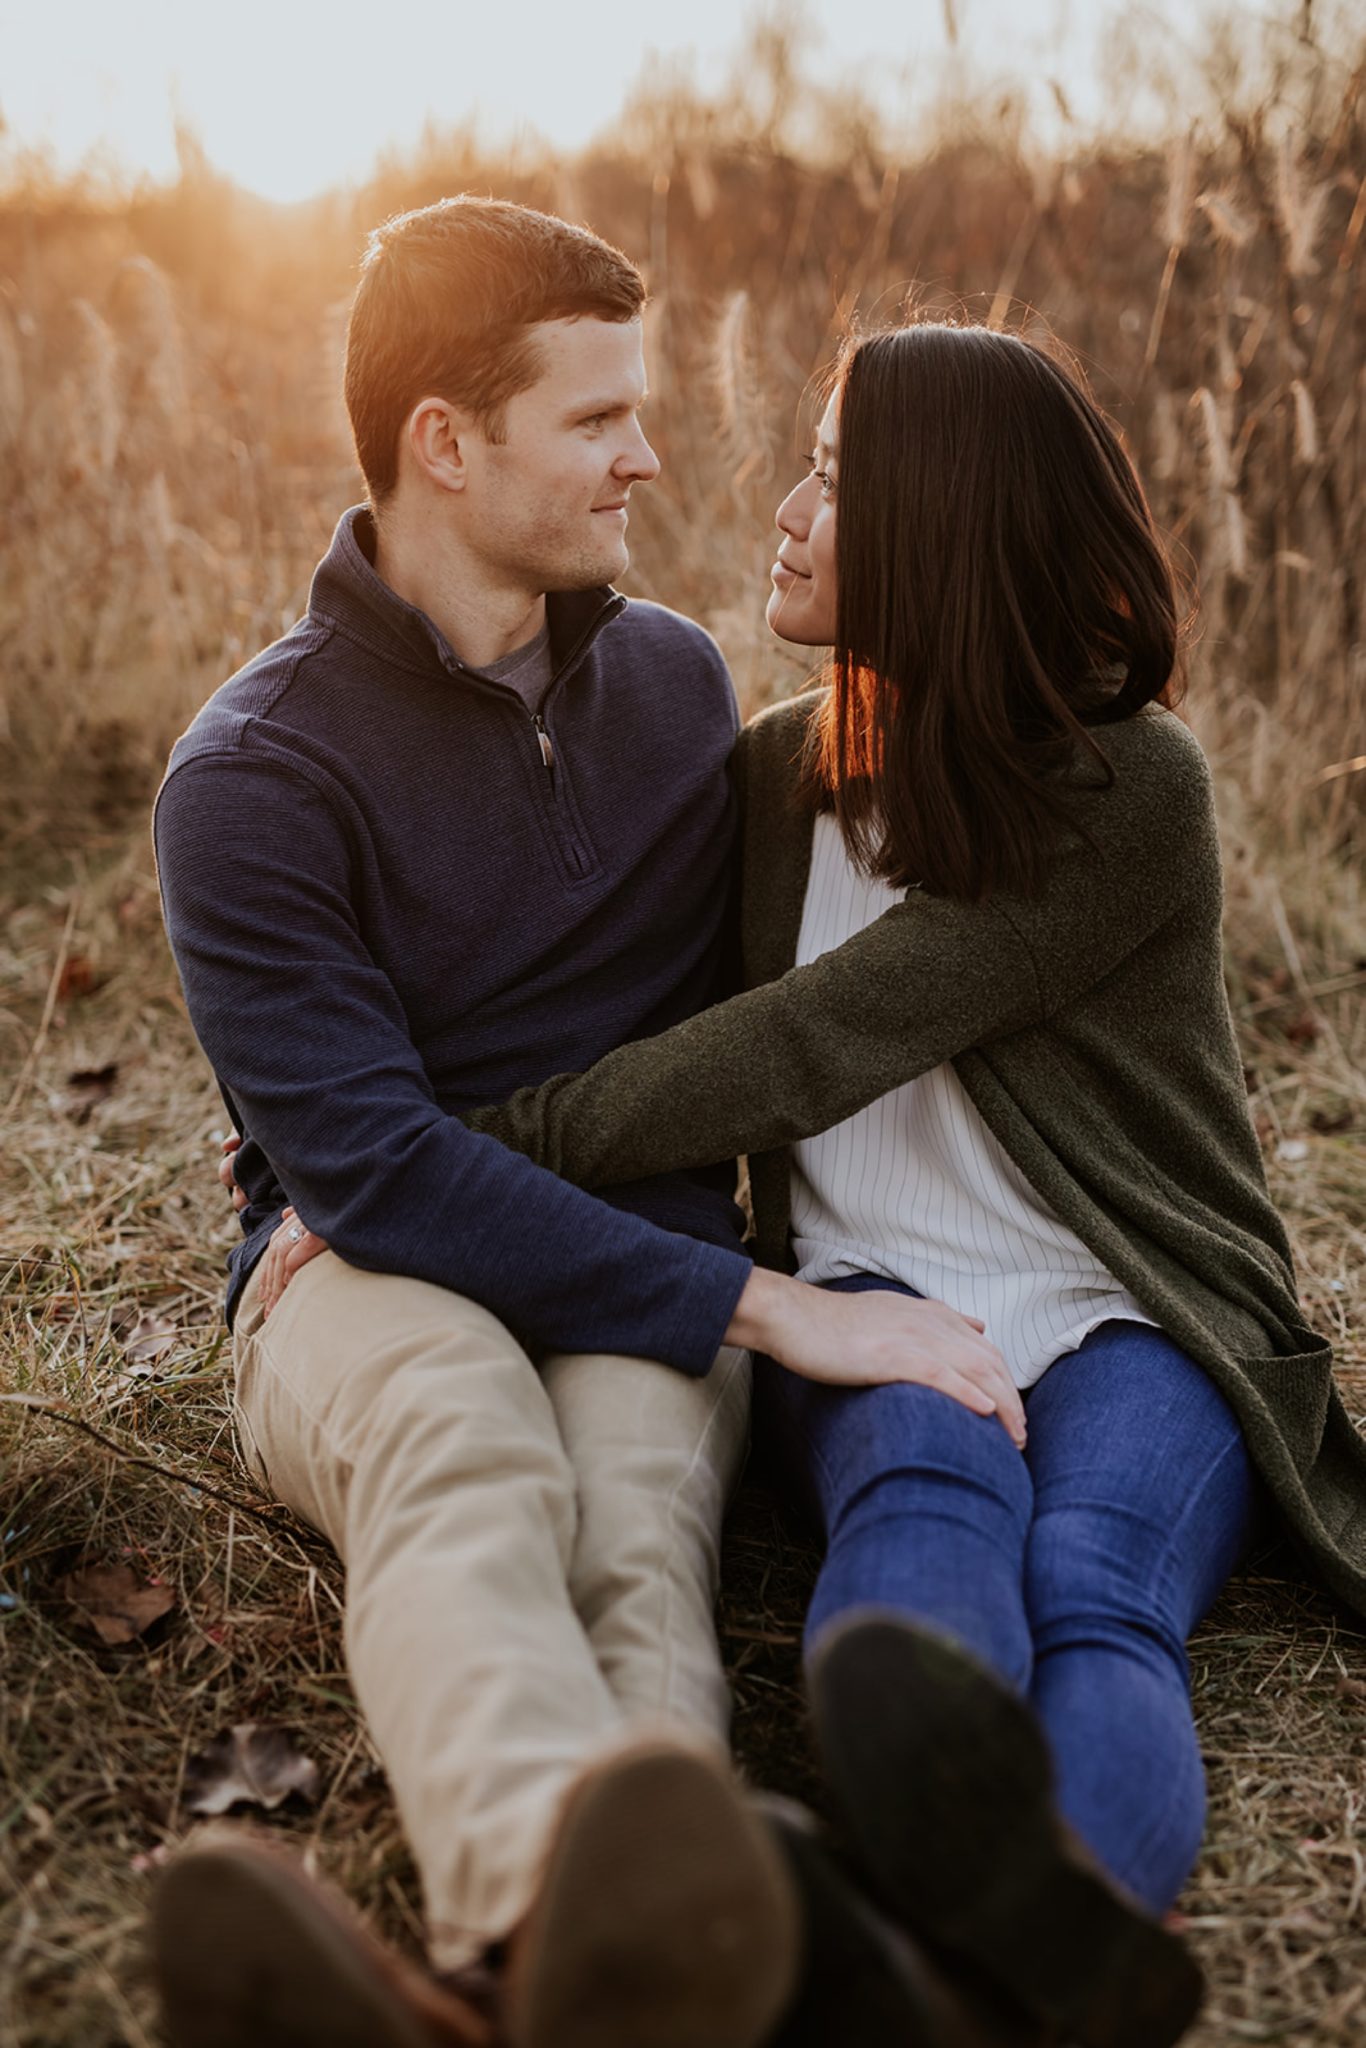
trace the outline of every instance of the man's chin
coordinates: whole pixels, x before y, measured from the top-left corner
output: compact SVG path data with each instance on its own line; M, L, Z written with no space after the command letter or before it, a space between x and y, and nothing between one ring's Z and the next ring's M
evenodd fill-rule
M617 582L625 574L630 562L629 552L624 546L593 560L587 560L559 569L545 585L546 592L568 593L582 592Z

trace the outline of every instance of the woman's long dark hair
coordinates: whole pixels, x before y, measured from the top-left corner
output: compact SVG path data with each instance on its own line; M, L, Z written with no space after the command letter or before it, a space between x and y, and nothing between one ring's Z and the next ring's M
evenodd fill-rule
M1062 767L1088 755L1101 782L1109 767L1088 728L1177 697L1179 630L1174 579L1133 468L1113 430L1081 386L1036 345L998 330L923 322L851 341L838 364L837 622L829 698L817 727L808 780L820 803L833 807L850 853L878 878L972 901L996 891L1036 894L1069 813Z

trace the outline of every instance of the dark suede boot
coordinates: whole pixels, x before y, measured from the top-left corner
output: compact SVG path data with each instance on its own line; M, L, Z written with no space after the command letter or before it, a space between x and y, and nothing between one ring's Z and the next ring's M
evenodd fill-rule
M770 2048L1054 2048L1055 2034L990 1990L974 1994L945 1970L941 1963L870 1900L834 1850L816 1817L796 1804L763 1796L758 1801L788 1859L802 1903L804 1930L802 1971L795 2000L771 2040Z
M894 1617L867 1614L838 1623L822 1638L812 1660L810 1686L817 1745L837 1817L855 1865L877 1899L901 1924L995 1984L1027 2012L1085 2048L1170 2048L1199 2012L1203 1977L1182 1942L1138 1906L1082 1850L1056 1814L1046 1739L1026 1704L953 1641Z

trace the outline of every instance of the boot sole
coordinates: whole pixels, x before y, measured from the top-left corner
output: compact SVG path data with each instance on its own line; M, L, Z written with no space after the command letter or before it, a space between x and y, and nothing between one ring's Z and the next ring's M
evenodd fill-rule
M1199 2011L1203 1987L1200 1969L1183 1945L1068 1848L1053 1802L1051 1764L1043 1737L1027 1707L955 1643L899 1621L866 1618L849 1621L828 1634L813 1660L811 1691L817 1741L830 1790L857 1857L882 1901L908 1926L984 1970L1023 2007L1087 2048L1170 2048Z
M636 1748L585 1776L570 1794L510 1981L506 2022L511 2048L753 2048L766 2038L791 1996L798 1972L799 1913L795 1891L776 1846L723 1770L708 1759L672 1745Z
M395 1984L368 1960L364 1930L270 1855L245 1843L192 1851L166 1871L153 1898L151 1917L152 1952L171 2048L433 2048L436 2033L404 2010Z

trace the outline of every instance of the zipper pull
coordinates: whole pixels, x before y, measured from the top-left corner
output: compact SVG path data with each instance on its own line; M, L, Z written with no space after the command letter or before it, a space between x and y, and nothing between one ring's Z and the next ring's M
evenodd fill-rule
M540 713L534 713L533 722L539 742L543 762L548 771L553 773L555 765L554 753L550 738Z

